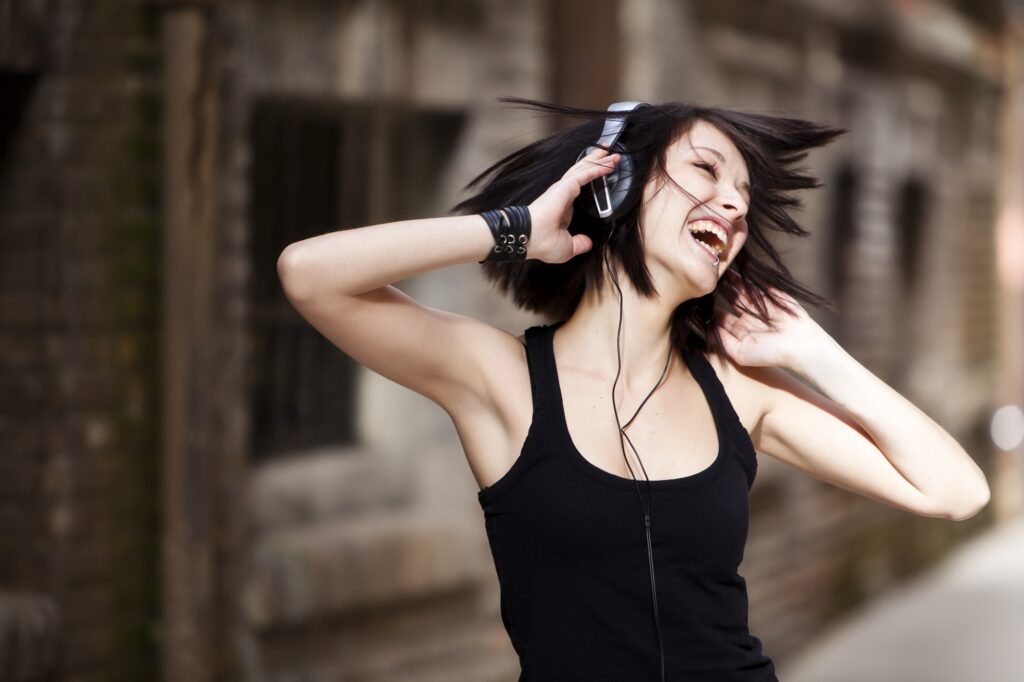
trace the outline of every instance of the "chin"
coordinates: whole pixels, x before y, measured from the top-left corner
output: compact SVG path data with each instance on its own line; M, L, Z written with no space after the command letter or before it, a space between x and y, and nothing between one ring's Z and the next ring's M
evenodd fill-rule
M707 263L687 259L683 266L684 275L702 295L710 293L717 287L720 275L716 270L711 268Z

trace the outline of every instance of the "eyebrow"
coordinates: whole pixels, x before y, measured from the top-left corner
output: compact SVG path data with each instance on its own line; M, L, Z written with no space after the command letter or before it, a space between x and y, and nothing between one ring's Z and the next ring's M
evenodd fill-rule
M704 146L697 146L695 147L691 146L691 149L704 149L713 153L723 164L727 163L725 157L717 150L713 148ZM747 198L749 202L750 188L749 183L745 182L739 185L739 188L747 190Z

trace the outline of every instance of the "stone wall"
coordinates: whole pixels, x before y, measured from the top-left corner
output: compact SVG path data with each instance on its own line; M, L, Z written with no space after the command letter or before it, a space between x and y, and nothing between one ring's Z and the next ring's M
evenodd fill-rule
M994 327L997 323L992 238L998 166L983 160L998 156L999 68L987 28L938 4L920 3L900 9L885 2L828 8L808 1L781 12L778 6L725 3L694 4L702 59L700 99L713 103L824 121L850 130L843 138L809 156L809 164L826 185L806 195L800 220L813 235L801 242L780 244L794 272L813 288L837 299L843 311L840 317L809 311L863 364L942 424L992 477L994 460L986 424L995 406ZM743 566L751 598L751 626L777 661L800 650L829 624L937 560L962 537L992 522L993 506L963 524L918 517L848 493L761 455L758 479L753 488L750 538ZM845 221L853 228L841 254L837 214L843 168L852 170L853 192ZM907 185L923 186L921 231L911 243L902 238L908 232ZM838 289L831 265L845 263ZM904 281L905 263L913 263L913 282ZM949 32L937 38L940 24Z
M157 636L158 462L156 407L157 363L158 134L156 22L152 10L136 2L57 0L50 2L2 3L4 45L0 52L5 107L15 77L31 81L13 125L6 129L0 172L0 428L5 448L0 467L0 591L13 593L0 597L0 630L23 644L45 635L51 641L20 651L5 647L0 674L5 679L140 680L155 674Z
M810 118L848 127L850 134L808 160L827 185L808 195L801 219L813 236L781 247L795 273L844 307L841 318L815 316L854 356L950 430L987 471L992 464L985 429L996 371L991 344L997 328L991 248L999 94L990 25L952 12L944 3L790 3L601 1L618 18L596 32L568 23L583 15L533 0L166 3L63 0L17 4L0 0L11 25L0 27L0 84L6 101L20 102L0 138L0 430L9 455L0 459L0 556L0 616L0 633L42 615L47 635L29 647L19 679L154 679L161 644L170 679L321 680L513 680L519 666L500 622L497 588L473 481L451 421L436 405L363 368L355 384L355 441L257 458L251 436L253 378L274 368L253 365L259 282L275 276L254 256L252 115L267 100L341 116L351 105L451 112L459 122L457 143L422 180L419 215L440 215L460 198L461 186L489 164L544 132L535 119L494 102L499 95L568 99L570 104L600 105L614 91L619 99L686 99ZM751 628L778 662L801 649L828 624L927 565L991 521L988 510L963 524L916 517L829 486L761 454L743 573L750 593ZM202 84L216 123L200 131L208 166L185 184L212 199L207 238L215 259L203 286L206 337L191 340L197 359L177 376L161 374L160 338L170 338L160 305L194 286L160 270L167 227L160 220L160 79L181 65L159 62L159 25L176 6L197 14L208 33L200 51ZM535 321L486 288L473 264L432 272L397 285L426 305L469 314L517 334ZM190 463L163 462L179 474L162 514L200 532L207 552L186 572L178 555L158 579L160 546L172 544L160 523L161 393L170 385L197 399L180 402ZM605 46L613 56L596 62L613 82L587 83L577 54ZM187 582L193 602L157 612L159 589ZM364 208L369 222L393 219L386 192L379 189ZM198 621L214 633L191 649L176 635ZM356 226L341 222L304 228L317 232ZM921 231L909 245L902 237L919 218ZM905 262L916 263L911 285L900 276ZM839 180L845 170L852 190L844 199ZM342 183L363 181L349 170Z

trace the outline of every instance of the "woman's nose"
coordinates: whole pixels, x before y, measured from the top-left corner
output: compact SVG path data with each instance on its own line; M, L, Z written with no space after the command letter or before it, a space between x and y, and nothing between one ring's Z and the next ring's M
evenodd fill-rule
M730 213L730 217L734 222L744 217L745 213L745 204L731 201L726 201L722 203L722 208Z
M723 209L730 211L734 213L733 220L739 219L745 215L747 209L747 205L741 198L734 195L734 197L726 197L722 204Z

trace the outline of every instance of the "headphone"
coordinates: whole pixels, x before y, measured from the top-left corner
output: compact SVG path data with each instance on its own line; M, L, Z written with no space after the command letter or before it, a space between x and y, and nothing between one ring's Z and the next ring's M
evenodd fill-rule
M623 203L632 185L632 176L634 165L632 157L627 150L618 140L626 125L626 113L651 105L638 101L624 101L611 104L608 108L608 112L623 112L623 116L606 118L602 133L596 143L583 150L577 159L577 163L599 146L607 147L611 153L620 153L620 159L615 169L590 182L590 187L594 200L594 204L584 201L583 208L593 216L605 220L613 218Z
M590 182L590 186L593 202L583 200L582 206L587 213L611 225L602 252L607 271L611 274L607 253L607 244L617 225L617 217L632 186L632 175L635 164L627 149L618 140L626 126L628 113L651 105L638 101L623 101L610 104L608 112L621 112L622 116L606 117L602 133L596 143L621 156L615 169ZM633 416L624 426L620 423L615 402L615 390L621 369L621 350L620 345L623 310L623 295L614 275L611 279L619 292L619 325L617 333L618 370L612 389L612 403L620 435L620 445L627 466L633 479L644 514L644 523L650 573L653 610L659 648L661 681L665 682L665 668L664 649L660 627L650 530L651 509L650 482L639 456L625 432L625 427L630 424L653 393L661 384L668 369L672 354L671 343L665 366L657 384L642 402ZM647 500L646 505L622 444L623 436L628 441L641 465L647 485ZM577 162L595 149L597 145L590 145L578 157Z

